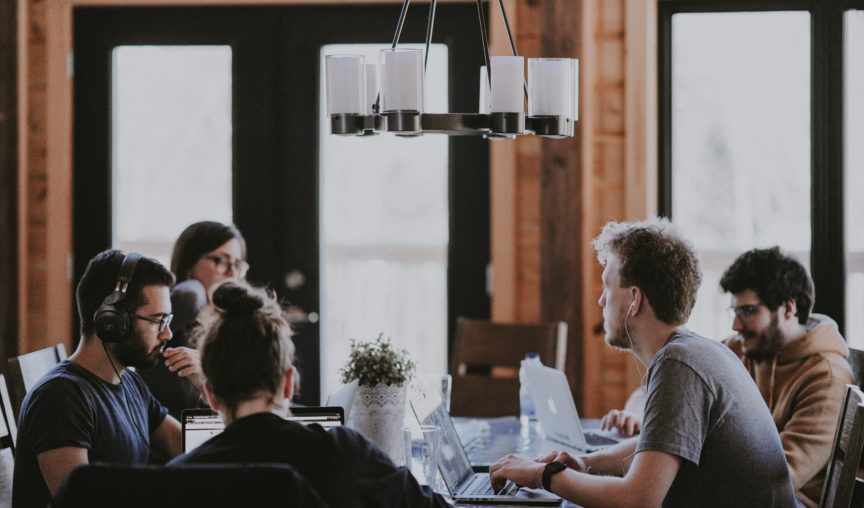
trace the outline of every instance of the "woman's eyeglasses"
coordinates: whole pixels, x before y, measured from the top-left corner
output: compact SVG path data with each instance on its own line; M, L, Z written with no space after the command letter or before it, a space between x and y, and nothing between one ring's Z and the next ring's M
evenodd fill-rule
M205 258L213 262L217 272L221 275L226 274L230 266L239 278L243 278L248 270L249 265L246 261L238 259L234 260L230 258L216 255L206 255Z

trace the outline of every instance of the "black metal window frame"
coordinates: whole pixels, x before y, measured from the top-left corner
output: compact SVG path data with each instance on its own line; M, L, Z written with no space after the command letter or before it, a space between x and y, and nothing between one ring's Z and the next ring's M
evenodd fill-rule
M844 87L844 15L847 10L864 9L864 0L657 0L658 18L658 101L659 167L658 204L660 214L672 218L672 67L672 17L680 13L806 11L811 17L811 272L818 296L813 310L834 317L842 333L845 328L845 281L846 277L844 235L844 150L843 109Z

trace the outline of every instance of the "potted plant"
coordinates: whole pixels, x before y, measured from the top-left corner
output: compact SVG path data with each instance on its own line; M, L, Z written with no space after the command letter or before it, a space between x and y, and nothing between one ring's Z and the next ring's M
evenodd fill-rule
M345 365L339 372L343 383L348 383L355 379L359 381L357 394L352 408L351 425L362 434L374 442L394 460L398 463L402 450L402 428L404 420L407 384L415 368L414 362L409 359L407 351L394 349L389 339L380 334L377 338L371 341L358 341L351 339L349 359Z

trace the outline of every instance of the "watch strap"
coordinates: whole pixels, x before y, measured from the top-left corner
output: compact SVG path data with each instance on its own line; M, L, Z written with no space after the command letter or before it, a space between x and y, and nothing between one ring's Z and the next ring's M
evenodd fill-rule
M543 488L548 491L551 491L551 482L552 476L565 470L568 467L560 461L554 461L547 464L544 468L541 481Z

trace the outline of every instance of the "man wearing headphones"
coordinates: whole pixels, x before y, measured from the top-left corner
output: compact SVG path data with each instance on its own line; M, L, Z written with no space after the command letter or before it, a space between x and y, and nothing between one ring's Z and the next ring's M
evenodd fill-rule
M631 352L647 369L647 399L642 435L598 452L579 457L554 453L537 462L510 455L489 468L496 487L506 478L523 486L544 488L583 506L731 506L778 507L795 506L795 499L778 432L758 390L736 356L727 347L689 331L684 326L693 307L702 277L697 257L691 243L664 218L635 223L608 223L594 242L603 271L599 304L603 309L607 345Z
M141 464L151 461L164 462L180 453L180 425L151 394L138 374L125 368L147 369L159 361L162 347L171 337L169 325L172 317L169 290L173 282L173 275L158 262L133 253L127 255L114 249L99 254L91 260L77 288L77 301L81 324L81 338L77 351L43 377L24 399L21 409L13 485L13 506L47 506L65 478L77 466L97 461L120 464ZM195 369L194 358L187 356L173 366L176 370Z

